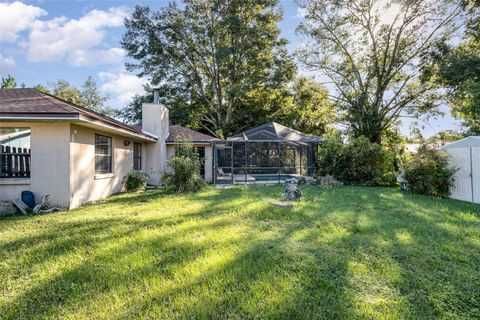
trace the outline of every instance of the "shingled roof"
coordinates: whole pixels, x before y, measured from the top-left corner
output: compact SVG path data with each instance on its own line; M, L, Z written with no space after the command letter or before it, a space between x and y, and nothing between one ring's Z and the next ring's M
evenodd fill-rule
M169 129L169 135L166 141L171 143L181 141L183 140L195 142L209 142L213 140L219 140L214 137L194 130L178 125L171 125Z
M86 121L90 120L99 121L120 129L126 130L133 133L142 135L151 139L155 137L146 134L139 128L125 124L112 118L93 111L69 102L49 94L41 92L35 89L29 88L10 88L8 89L0 89L0 119L24 119L28 117L28 119L36 119L40 120L45 119L85 120Z

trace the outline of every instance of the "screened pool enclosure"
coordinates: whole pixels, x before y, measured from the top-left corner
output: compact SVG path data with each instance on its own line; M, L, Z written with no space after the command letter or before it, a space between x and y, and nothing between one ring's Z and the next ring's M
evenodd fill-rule
M224 140L213 141L213 156L214 184L240 184L271 183L282 183L291 178L308 179L313 175L315 167L315 155L318 144L322 141L322 137L308 135L276 123L272 122L249 130Z

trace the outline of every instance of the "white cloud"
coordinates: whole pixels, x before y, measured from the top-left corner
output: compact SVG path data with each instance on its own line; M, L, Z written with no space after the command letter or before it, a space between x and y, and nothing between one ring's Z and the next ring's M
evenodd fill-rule
M18 1L10 3L0 3L0 42L12 42L16 41L20 32L29 29L38 18L47 14L45 10L31 5L27 5Z
M15 62L13 58L9 57L3 57L0 53L0 75L1 73L3 75L8 73L15 68Z
M125 71L121 71L117 73L109 72L102 72L98 73L98 77L104 82L101 87L102 90L116 97L116 100L120 103L124 104L130 102L131 98L136 94L140 94L144 92L143 85L147 83L145 80L137 77L137 76L127 73Z
M75 66L80 66L87 65L92 66L102 64L122 64L125 54L125 50L121 48L112 48L107 50L84 50L80 49L76 50L69 54L68 59L69 63Z
M112 63L118 63L120 56L123 58L124 53L122 49L114 48L107 50L102 50L94 47L96 47L104 42L106 28L112 28L121 26L127 13L126 9L122 7L111 8L106 11L98 10L93 10L77 20L64 17L58 17L46 21L36 20L32 24L27 46L28 58L30 62L49 61L60 61L65 59L76 66L92 64L94 59L99 58L101 63Z

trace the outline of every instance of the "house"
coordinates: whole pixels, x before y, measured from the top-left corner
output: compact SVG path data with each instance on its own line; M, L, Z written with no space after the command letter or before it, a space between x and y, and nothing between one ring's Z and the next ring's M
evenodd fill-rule
M158 103L147 103L142 106L142 124L138 126L131 126L95 112L33 89L24 88L20 89L0 89L0 201L18 199L22 191L31 190L39 200L44 194L50 194L50 204L59 207L74 208L84 203L98 200L121 190L122 180L132 169L142 170L150 174L150 184L158 184L163 173L168 170L167 161L174 153L175 144L188 140L193 141L203 155L203 170L206 180L212 181L212 159L211 142L216 138L179 126L169 126L169 109Z

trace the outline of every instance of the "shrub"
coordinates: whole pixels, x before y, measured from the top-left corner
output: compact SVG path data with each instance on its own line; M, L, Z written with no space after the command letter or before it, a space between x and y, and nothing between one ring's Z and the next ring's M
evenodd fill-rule
M404 172L404 178L407 183L407 189L414 193L435 196L449 196L449 189L453 183L453 176L457 170L457 169L449 167L446 153L438 151L426 145L422 145L416 154L412 156L411 160L406 164Z
M196 192L202 189L206 184L200 175L200 164L201 166L199 155L197 150L190 142L183 142L176 145L174 156L169 160L167 162L171 169L171 170L163 176L163 182L166 186L171 188L176 192Z
M388 185L392 185L396 183L395 179L396 173L394 166L395 156L393 152L375 143L370 142L364 137L354 138L347 143L343 143L339 135L328 138L323 144L319 146L318 161L321 175L331 175L343 182L349 184Z
M128 173L128 175L124 177L123 184L123 189L128 192L132 191L136 191L145 188L146 185L148 180L149 176L148 174L142 171L137 170L133 170Z

